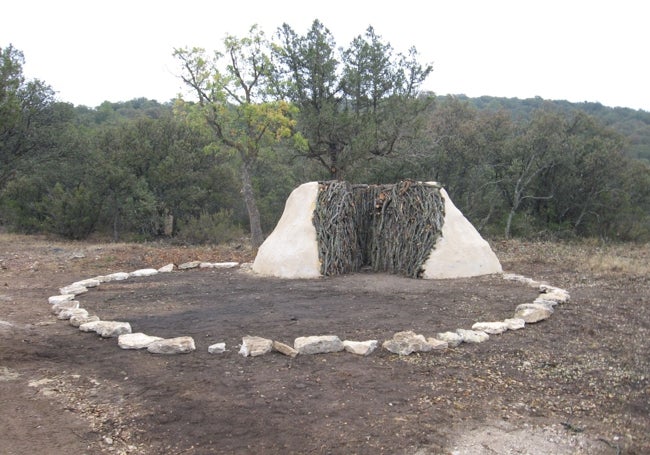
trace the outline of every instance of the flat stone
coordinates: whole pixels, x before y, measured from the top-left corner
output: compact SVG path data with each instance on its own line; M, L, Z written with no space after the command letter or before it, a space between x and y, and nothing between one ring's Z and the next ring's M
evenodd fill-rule
M208 347L208 353L211 354L220 354L225 352L226 348L226 343L222 342L220 343L216 343L209 346Z
M294 358L298 355L298 351L296 350L292 347L284 343L276 341L273 341L273 350L274 350L288 356L292 358Z
M69 309L63 309L57 316L58 319L63 320L67 320L72 319L70 318L74 316L87 317L88 315L88 311L82 308L71 308Z
M570 294L565 290L558 288L550 286L543 286L540 286L541 293L538 298L553 301L559 304L567 303L570 299Z
M525 326L525 320L520 318L508 318L503 321L507 326L509 331L510 330L516 330L523 329Z
M488 334L500 334L508 330L508 325L504 322L478 322L473 325L472 330L484 332Z
M432 350L442 350L446 349L450 346L449 345L447 341L440 340L436 338L431 337L427 338L427 343L431 346Z
M168 273L173 271L175 267L176 266L172 263L170 263L158 269L158 272L164 273Z
M264 338L255 336L243 336L241 347L239 353L240 354L245 357L250 356L254 357L262 355L267 353L271 351L273 346L273 341L269 339Z
M140 269L129 273L129 277L143 277L155 275L159 273L157 269L150 268L146 268L144 269Z
M224 262L214 263L206 262L202 262L199 264L199 268L233 268L238 266L240 264L237 262Z
M175 354L180 354L192 352L196 349L193 338L186 336L179 337L155 341L146 348L148 352L156 354L164 354L168 355Z
M136 333L126 333L118 336L118 346L123 349L143 349L148 347L152 343L156 341L163 340L163 338L154 336L150 336L140 332Z
M339 337L334 335L326 335L324 336L317 336L299 337L294 340L294 348L301 354L315 354L324 353L339 352L344 349L343 344Z
M103 276L103 277L107 282L114 281L121 281L125 280L129 278L130 274L126 272L116 272L111 274Z
M131 333L131 327L128 322L112 321L94 321L82 324L78 327L81 331L88 332L94 331L103 338L108 338L117 337L123 334Z
M353 354L366 356L370 354L377 348L378 344L378 340L356 341L344 340L343 344L345 351L349 352Z
M201 261L190 261L192 262L188 262L180 264L178 267L179 270L186 270L196 268L198 268L201 263Z
M60 294L72 294L76 296L77 295L82 294L88 292L87 288L83 286L76 286L70 285L59 289Z
M75 296L74 294L64 294L62 295L50 296L48 299L48 303L52 304L52 305L74 300Z
M71 286L79 286L89 288L98 287L101 283L101 281L93 278L82 280L72 283Z
M98 316L94 315L88 315L84 316L80 315L74 315L70 317L69 321L70 325L74 326L75 327L80 327L80 325L90 322L93 322L101 320Z
M553 312L553 309L547 305L531 303L523 304L517 306L515 310L514 318L522 319L527 323L535 323L546 319L550 317Z
M463 340L462 336L455 332L451 332L447 332L437 333L435 338L439 340L447 342L449 347L456 347L461 344Z
M427 352L432 350L432 346L427 341L424 336L411 331L403 331L401 332L395 333L392 339L384 341L382 347L390 352L401 355L408 355L414 352Z
M457 329L457 333L463 338L463 342L470 343L481 343L486 341L489 339L489 335L482 331L461 329Z
M52 313L58 316L63 310L75 309L79 308L80 303L78 302L80 301L73 300L69 300L71 301L66 301L52 305L51 310Z

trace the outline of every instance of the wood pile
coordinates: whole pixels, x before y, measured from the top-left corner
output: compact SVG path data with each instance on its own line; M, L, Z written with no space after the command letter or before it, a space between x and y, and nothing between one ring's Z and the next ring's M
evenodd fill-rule
M418 279L423 271L423 266L440 235L444 219L444 202L440 192L440 187L434 184L406 180L396 184L382 185L356 185L340 181L319 182L319 193L313 218L317 234L321 273L328 276L359 271L363 267L370 267L373 271L400 274Z

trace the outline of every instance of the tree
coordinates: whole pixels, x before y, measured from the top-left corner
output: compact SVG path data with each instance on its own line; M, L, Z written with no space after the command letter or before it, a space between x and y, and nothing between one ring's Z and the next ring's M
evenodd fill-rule
M39 127L47 121L47 110L53 102L53 92L51 88L38 80L26 81L22 71L24 60L23 53L10 45L4 49L0 48L0 190L2 190L28 158L36 154L43 153L43 148L39 141Z
M417 52L413 47L407 56L394 53L390 44L384 43L371 26L364 35L356 37L347 50L337 50L335 41L330 31L317 19L303 37L299 35L286 23L278 31L279 44L273 49L279 72L275 86L284 97L300 108L298 128L306 140L306 147L300 154L321 164L334 179L343 178L350 167L359 160L375 156L389 155L416 133L419 123L417 119L431 100L418 97L418 89L432 70L431 65L421 65L417 60Z
M286 101L269 101L271 82L270 78L273 69L268 50L269 44L262 32L254 25L248 36L240 39L229 35L223 41L224 52L215 52L210 58L202 48L176 49L174 55L182 64L182 79L194 92L198 99L198 109L211 129L218 144L234 152L239 159L242 191L249 218L253 248L259 247L264 239L251 174L261 151L292 135L295 122L292 117L296 110Z

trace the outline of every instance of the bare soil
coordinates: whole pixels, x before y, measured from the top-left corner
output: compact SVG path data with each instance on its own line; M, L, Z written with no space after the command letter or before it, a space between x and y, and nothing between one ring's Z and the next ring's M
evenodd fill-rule
M313 280L288 280L261 278L240 270L198 269L104 284L79 297L82 306L102 318L129 321L135 331L164 337L193 336L198 350L187 355L165 356L119 349L116 340L85 333L52 316L47 298L74 281L109 273L197 260L246 262L254 258L246 245L188 248L159 244L68 243L45 238L0 234L0 454L132 453L137 454L573 454L650 454L650 246L500 242L492 244L505 270L538 279L568 290L573 298L546 321L497 336L482 344L465 344L447 351L398 356L379 349L366 358L343 352L290 358L276 352L248 359L237 353L243 335L257 335L291 344L297 336L334 334L348 340L388 339L397 331L412 330L432 337L435 333L511 317L517 304L532 301L538 294L527 286L503 280L500 276L434 281L414 280L391 275L363 273ZM225 341L226 353L209 355L207 346Z

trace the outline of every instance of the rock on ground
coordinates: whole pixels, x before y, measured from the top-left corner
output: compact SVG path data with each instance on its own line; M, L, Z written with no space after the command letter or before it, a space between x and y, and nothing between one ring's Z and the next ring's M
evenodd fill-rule
M390 352L401 355L408 355L414 352L427 352L433 349L432 347L427 341L424 336L411 331L403 331L394 334L393 338L385 341L382 345L382 347Z
M482 331L473 330L457 329L457 333L463 338L463 342L470 343L481 343L486 341L489 339L489 335Z
M216 343L209 346L208 347L208 353L211 354L220 354L225 352L226 348L226 344L223 342L219 343Z
M370 354L377 348L378 344L378 340L356 341L344 340L343 344L345 351L355 354L360 355L366 356Z
M146 348L148 352L156 354L165 354L169 355L174 354L188 353L194 351L196 348L193 338L188 336L182 336L184 337L179 337L155 341Z
M290 357L294 358L298 355L298 351L292 347L284 343L276 341L273 341L273 350L274 350Z
M152 343L156 341L162 340L163 338L154 336L150 336L140 332L136 333L129 333L123 334L118 337L118 346L123 349L143 349L148 347Z
M317 336L299 337L294 340L294 348L301 354L314 354L336 352L341 352L344 348L343 344L339 337L334 335L326 335L324 336Z
M131 327L128 322L112 321L95 321L86 323L80 325L79 328L81 331L88 332L94 331L99 335L104 338L117 337L122 334L131 333Z
M527 323L534 323L539 322L546 319L550 317L554 310L548 305L532 303L527 304L521 304L516 307L515 311L514 318L523 319Z
M239 353L240 354L245 357L250 356L254 357L262 355L267 353L272 350L273 342L272 340L260 337L254 336L243 336L241 347Z

